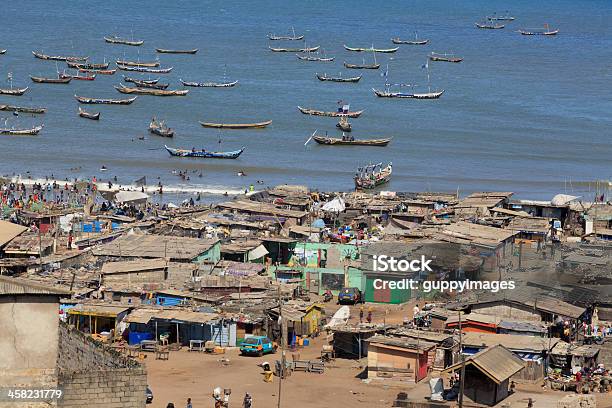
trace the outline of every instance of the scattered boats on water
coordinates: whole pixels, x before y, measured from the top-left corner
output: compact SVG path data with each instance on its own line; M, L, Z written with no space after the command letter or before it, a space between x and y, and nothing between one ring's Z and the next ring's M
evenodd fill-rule
M91 98L74 95L78 102L84 104L100 104L123 105L128 105L134 102L137 98L137 96L132 97L134 98L124 99L100 98Z
M350 132L352 131L352 127L349 121L347 116L341 116L339 122L335 126L344 132Z
M320 46L311 47L299 48L277 48L269 46L269 49L274 52L285 52L302 53L315 52L319 50Z
M144 44L144 40L130 40L115 36L105 36L104 39L107 43L116 44L121 44L131 46L140 46Z
M185 81L181 79L180 78L180 82L185 86L194 87L205 87L220 88L224 88L233 87L238 84L238 80L233 81L229 82L195 82Z
M136 81L143 83L151 84L155 84L159 82L160 78L152 79L139 79L125 76L124 74L123 76L124 82L134 83Z
M257 128L261 129L266 127L272 123L272 119L267 121L250 123L218 123L204 122L200 122L201 126L208 128L229 129L252 129Z
M25 107L9 105L0 105L0 111L4 111L17 112L35 114L42 114L46 113L47 109L45 108L29 107Z
M76 62L79 61L84 61L88 60L89 57L85 56L52 56L32 51L34 57L44 60L66 61Z
M96 69L107 69L109 65L109 63L108 62L100 63L87 63L71 61L66 61L67 65L71 68Z
M79 106L78 110L79 116L87 119L94 120L99 120L100 118L100 112L94 113L87 112L81 108Z
M362 114L364 110L356 111L351 111L340 108L336 111L324 111L307 108L302 107L298 105L298 109L301 113L314 116L338 117L345 116L351 118L357 118Z
M550 36L558 35L559 31L558 29L550 29L549 25L545 23L544 28L538 29L519 29L518 32L523 35L528 35L533 36L537 35Z
M291 31L293 31L291 35L284 35L279 36L272 34L273 33L268 34L268 39L272 41L282 40L287 41L291 41L302 40L304 37L304 35L296 35L294 28L292 27Z
M478 23L474 23L476 27L482 29L501 29L505 28L505 24L497 23L493 21L489 20Z
M156 52L158 53L175 54L196 54L198 51L198 49L183 50L173 49L166 49L156 48Z
M30 87L20 88L14 88L10 87L12 88L0 88L0 95L20 96L24 94L29 88Z
M67 77L63 78L59 75L58 74L58 78L50 78L42 77L30 76L31 80L36 83L40 83L59 84L67 84L71 82L72 78L73 77Z
M117 63L117 68L121 70L138 72L149 73L153 73L162 74L169 73L172 71L173 67L163 68L154 68L135 66L129 66L118 64Z
M113 75L115 74L117 70L115 69L96 69L82 68L78 68L79 72L88 73L98 74L103 75Z
M415 30L415 36L414 40L403 40L398 37L396 38L392 38L391 40L394 44L419 45L424 45L428 44L429 40L427 39L419 39L418 36L417 32Z
M61 78L68 78L76 80L86 80L90 81L95 80L96 76L96 74L88 75L79 75L80 71L77 70L77 71L76 75L68 74L65 72L59 74L60 79Z
M167 146L164 146L168 152L171 156L182 157L208 158L231 159L237 159L241 155L245 148L233 151L221 152L210 151L203 149L196 149L194 148L190 150L184 149L171 148Z
M165 123L165 121L157 121L155 117L153 117L149 125L149 132L163 137L174 137L174 130L168 127Z
M386 167L382 168L382 163L377 163L358 168L358 171L354 178L355 188L358 189L371 189L389 182L392 174L392 163L389 163Z
M368 139L363 139L359 140L351 136L347 136L343 134L342 138L336 138L324 136L312 135L313 140L319 144L326 145L342 145L365 146L373 146L382 147L387 146L391 139L392 138Z
M433 52L429 55L429 59L432 61L439 61L444 62L459 63L463 61L463 58L457 57L453 55L455 54L441 54Z
M318 74L317 72L316 77L321 81L340 82L353 83L357 83L361 78L361 76L353 77L344 77L340 76L336 77L329 76L326 74Z
M497 13L496 12L491 15L492 16L487 16L487 20L492 21L514 21L516 17L511 16L507 10L505 14L497 15Z
M114 86L115 89L121 93L128 94L148 95L159 96L184 96L188 94L189 90L172 90L156 89L136 87L128 87L120 83L119 86Z
M40 125L32 128L0 128L0 135L12 135L25 136L36 135L43 129L44 125Z
M391 53L395 53L399 48L400 47L391 48L387 49L375 48L373 46L368 48L350 47L344 44L344 48L349 51L358 52L370 52Z
M147 62L132 61L124 60L116 60L116 64L119 65L127 66L142 67L157 67L161 64L160 63L159 61Z

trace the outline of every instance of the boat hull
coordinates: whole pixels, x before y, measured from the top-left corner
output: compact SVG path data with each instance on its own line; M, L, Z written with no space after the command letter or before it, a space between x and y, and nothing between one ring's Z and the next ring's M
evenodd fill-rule
M165 146L166 149L171 156L178 157L206 158L227 159L237 159L241 155L245 148L241 148L240 150L227 152L222 152L202 151L204 150L197 151L182 149L178 149L172 148Z
M298 109L301 113L314 116L337 117L345 116L351 118L358 118L363 112L363 110L359 111L339 112L327 111L323 111L306 108L299 106L298 105Z
M383 147L388 145L391 140L390 138L382 139L375 139L353 140L343 140L340 138L333 138L317 136L314 136L313 139L316 142L323 145L337 145L360 146L368 146Z
M201 126L208 128L229 129L259 129L264 128L271 124L272 120L262 122L254 123L243 123L241 124L237 123L233 124L227 123L216 123L200 122Z
M91 98L83 97L75 95L75 99L82 104L99 104L122 105L128 105L134 102L137 98L137 95L132 98L119 100L115 99L101 98Z
M176 50L162 49L156 48L156 52L158 53L175 54L196 54L198 51L198 49L186 50Z

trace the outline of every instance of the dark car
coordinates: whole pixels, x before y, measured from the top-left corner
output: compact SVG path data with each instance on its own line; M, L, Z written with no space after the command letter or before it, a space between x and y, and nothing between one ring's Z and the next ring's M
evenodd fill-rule
M362 298L361 291L357 288L351 287L349 288L344 288L339 292L338 297L338 303L341 304L349 303L350 304L356 304L362 302Z
M145 396L146 394L146 402L147 404L151 404L153 400L153 394L148 385L146 388Z

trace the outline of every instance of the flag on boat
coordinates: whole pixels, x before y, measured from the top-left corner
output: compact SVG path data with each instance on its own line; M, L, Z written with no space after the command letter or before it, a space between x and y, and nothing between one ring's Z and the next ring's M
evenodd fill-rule
M146 176L144 176L134 181L135 185L139 187L142 186L146 186Z
M428 61L420 67L423 69L428 69Z

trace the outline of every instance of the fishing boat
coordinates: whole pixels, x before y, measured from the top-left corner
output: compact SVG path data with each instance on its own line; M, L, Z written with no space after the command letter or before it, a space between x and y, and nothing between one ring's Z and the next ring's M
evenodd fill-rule
M115 36L110 36L106 37L105 35L104 39L107 43L116 44L120 44L132 46L140 46L144 44L144 40L129 40Z
M155 89L135 87L128 87L122 84L113 87L121 93L128 94L146 95L161 96L184 96L188 94L189 90L171 90Z
M415 39L413 40L403 40L398 37L396 38L392 38L391 40L394 44L419 45L424 45L428 44L429 40L427 39L419 39L418 36L417 32L415 30Z
M355 64L347 63L345 60L344 65L344 66L349 69L377 69L381 66L380 65L376 60L376 53L374 53L374 62L371 64L366 64L365 61L365 57L362 64Z
M142 83L153 84L155 84L159 82L160 78L154 79L139 79L125 76L124 74L123 76L124 82L135 83L133 82L138 81Z
M556 35L559 33L559 29L553 30L550 29L548 24L545 24L543 29L519 29L518 32L523 35L536 36L534 35L552 36Z
M369 52L390 53L395 53L399 48L399 47L384 49L374 48L373 46L369 48L349 47L346 45L344 45L344 48L349 51L358 52Z
M505 28L505 24L496 23L492 21L488 20L488 21L481 22L479 23L475 23L475 26L480 29L501 29Z
M330 62L334 61L334 57L323 57L308 55L311 53L306 53L308 54L304 56L297 54L296 55L296 56L299 60L315 62Z
M180 81L184 86L195 87L203 87L220 88L224 88L233 87L238 84L238 80L237 80L230 82L195 82L183 81L181 78Z
M73 77L69 77L63 78L58 75L58 78L50 78L31 76L30 77L33 82L38 83L60 84L67 84L71 82L72 78Z
M314 116L337 117L345 116L351 118L358 118L362 114L364 110L356 111L351 111L340 109L337 111L324 111L306 108L299 106L297 108L301 113Z
M116 60L116 64L119 65L127 66L140 67L156 67L160 66L160 62L159 61L149 62L129 61L125 60Z
M23 129L17 128L0 128L0 135L12 135L25 136L36 135L43 129L44 125L40 125L32 128Z
M100 118L100 112L96 113L91 113L87 112L81 108L79 106L78 110L79 116L87 119L94 120L99 120Z
M429 56L430 61L439 61L444 62L459 63L463 61L463 58L457 57L456 57L452 54L440 54L432 52Z
M182 157L208 158L231 159L237 159L241 155L244 150L244 148L234 151L222 152L218 152L210 151L203 149L190 149L192 150L185 149L181 149L171 148L167 146L164 146L168 152L171 156Z
M20 88L14 88L10 87L12 88L0 88L0 95L20 96L24 94L29 88L30 87Z
M134 83L137 87L144 88L159 89L163 90L167 88L169 85L169 83L149 83L148 81L144 81L136 79L133 79L132 83Z
M80 61L84 61L88 60L89 57L85 56L53 56L47 55L33 51L32 50L33 55L37 58L45 60L66 61L76 62Z
M409 93L403 92L392 92L388 90L383 91L372 88L372 89L376 96L380 97L395 98L401 98L424 99L437 99L441 97L444 92L444 90L433 92L418 93L410 92Z
M370 139L365 139L359 140L343 135L343 138L335 138L319 136L313 136L313 140L319 144L326 145L343 145L366 146L375 146L382 147L387 146L391 139L392 138Z
M155 117L151 120L151 121L149 125L149 132L163 137L173 137L174 135L174 130L168 127L165 123L165 121L157 121Z
M39 108L25 107L9 105L0 105L0 111L4 111L17 112L35 114L42 114L46 113L47 109L45 108Z
M0 49L0 55L2 55L6 53L8 51L5 49Z
M293 41L302 40L304 37L304 35L296 35L294 28L292 26L292 33L291 35L283 36L277 36L273 34L268 34L268 39L272 41L282 40L287 41Z
M128 105L134 102L137 98L137 96L127 99L122 99L100 98L90 98L74 95L78 102L84 104L100 104L123 105Z
M162 74L169 73L172 71L173 67L165 68L150 68L146 67L128 66L117 64L117 68L121 70L138 72L149 73L153 73Z
M361 76L353 77L348 77L344 78L341 76L335 77L329 76L325 73L321 75L317 73L316 76L320 81L340 82L351 83L357 83L361 78Z
M66 61L67 65L71 68L96 69L107 69L109 65L110 64L106 62L102 63L87 63L70 61Z
M487 16L487 20L492 21L514 21L515 19L515 17L511 16L507 10L505 15L498 15L495 13L494 12L491 16Z
M115 69L94 69L82 68L78 68L78 71L84 73L90 73L104 75L113 75L115 74L117 70Z
M166 49L156 48L156 52L158 53L175 54L196 54L198 51L198 49L184 50L180 50Z
M76 80L86 80L91 81L95 80L96 76L96 74L88 75L82 75L84 76L79 75L80 70L79 72L78 69L76 75L68 74L64 72L59 75L60 78L68 78Z
M200 122L201 126L208 128L229 129L252 129L256 128L260 129L266 127L272 123L272 119L267 121L251 123L218 123L204 122Z
M393 85L401 87L414 87L415 85L399 83L401 84L395 84L385 83L385 90L379 90L372 88L373 92L377 97L392 98L415 99L437 99L441 97L445 90L437 91L431 91L429 65L428 61L426 64L422 67L427 69L428 92L416 93L418 92L404 92L390 91ZM384 77L388 79L389 75L389 68L388 65L385 74L384 72Z
M358 189L372 189L385 183L389 182L392 174L392 163L389 163L384 169L381 162L373 165L371 164L367 166L359 168L357 173L354 178L355 188Z
M311 47L299 48L277 48L269 46L269 49L274 52L285 52L302 53L315 52L319 50L320 46Z
M335 126L344 132L350 132L352 131L352 127L349 121L347 116L341 116L339 122Z

